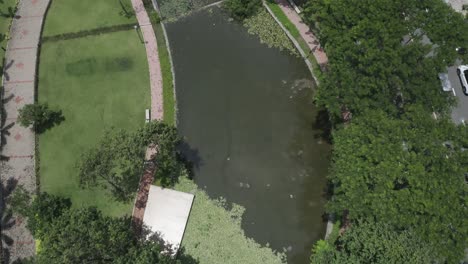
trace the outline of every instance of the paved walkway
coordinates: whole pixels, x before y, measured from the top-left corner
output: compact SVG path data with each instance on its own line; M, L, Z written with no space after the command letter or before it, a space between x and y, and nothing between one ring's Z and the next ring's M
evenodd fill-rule
M158 49L156 38L149 18L147 13L141 0L131 0L134 9L136 14L137 18L143 37L145 44L149 68L151 91L151 120L163 120L163 88L161 68L159 60Z
M0 164L0 178L3 186L9 186L11 190L16 186L21 185L31 192L36 192L35 161L35 135L29 128L22 128L16 121L18 110L26 104L34 103L34 99L36 71L36 63L42 25L44 15L50 0L21 0L18 6L18 10L10 31L11 38L8 43L5 60L5 67L2 82L4 88L3 93L4 107L2 127L2 146L1 150L2 160ZM11 216L11 225L5 225L5 221L2 221L2 236L6 236L12 239L13 243L8 246L2 238L5 263L10 263L20 258L33 256L35 252L35 244L32 236L26 228L24 219L17 216ZM2 218L5 213L2 209ZM8 192L2 194L8 195Z
M149 67L151 91L151 119L162 121L163 119L163 88L161 68L159 59L157 42L151 22L141 0L132 0L132 4L136 14L141 30L145 44ZM153 176L156 168L151 160L152 156L156 154L154 147L148 147L146 154L147 163L145 167L144 175L141 178L132 214L132 220L134 227L137 231L141 231L142 224L150 187L154 180Z
M303 39L304 39L312 52L318 64L322 67L329 61L324 51L320 46L318 39L310 30L309 26L303 22L300 16L295 11L293 7L289 4L287 0L276 0L279 6L291 22L295 25Z

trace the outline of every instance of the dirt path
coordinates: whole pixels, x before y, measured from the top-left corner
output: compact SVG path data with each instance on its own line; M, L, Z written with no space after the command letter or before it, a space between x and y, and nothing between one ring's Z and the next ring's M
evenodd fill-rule
M21 185L33 194L36 190L35 159L35 135L30 129L21 127L17 122L18 110L26 104L34 104L35 92L37 57L43 19L49 4L50 0L21 0L10 30L11 39L9 40L5 58L5 67L2 80L3 89L2 93L3 105L1 150L0 177L2 184L2 235L10 238L13 243L6 243L6 239L2 239L4 262L10 263L18 259L33 256L35 252L35 243L33 237L26 228L25 220L16 215L8 216L5 211L5 204L3 203L17 186Z
M312 52L317 62L321 66L327 64L328 59L324 51L320 46L318 39L310 30L309 26L303 22L300 16L295 11L293 7L289 4L287 0L276 0L279 6L291 22L295 25L303 39L304 39Z

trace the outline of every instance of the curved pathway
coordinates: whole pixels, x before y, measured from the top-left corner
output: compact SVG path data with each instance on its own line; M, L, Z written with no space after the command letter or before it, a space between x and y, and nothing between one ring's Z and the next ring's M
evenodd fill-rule
M141 0L131 0L144 40L149 67L151 91L151 119L161 121L163 120L163 88L161 68L159 58L157 42L153 27L147 13ZM146 158L147 162L145 166L144 174L140 180L140 182L132 214L134 228L138 231L141 231L142 224L150 187L153 182L153 178L155 167L151 160L151 156L155 154L155 147L150 146L147 150Z
M2 146L1 150L2 160L0 164L0 177L3 187L9 189L3 193L2 201L17 186L21 185L33 194L36 190L35 159L35 136L31 129L22 127L17 122L18 110L26 104L32 104L35 100L35 90L37 57L44 16L49 4L50 0L21 0L10 30L11 39L9 40L5 58L5 68L2 77L4 110L2 118L5 122L2 133ZM10 263L18 259L33 256L35 252L35 245L33 237L27 229L24 219L14 215L8 220L2 219L2 236L6 236L12 239L12 245L7 244L2 238L4 263ZM4 208L2 208L2 217L6 217Z
M311 31L308 25L302 21L301 17L296 12L293 7L289 4L287 0L275 0L283 12L287 17L295 26L298 30L301 36L305 41L313 54L318 64L322 67L327 64L328 60L327 56L324 51L320 46L318 39Z
M131 0L133 8L135 11L136 15L143 37L145 45L149 68L151 91L151 120L163 120L163 88L161 68L159 58L157 42L151 22L141 0Z

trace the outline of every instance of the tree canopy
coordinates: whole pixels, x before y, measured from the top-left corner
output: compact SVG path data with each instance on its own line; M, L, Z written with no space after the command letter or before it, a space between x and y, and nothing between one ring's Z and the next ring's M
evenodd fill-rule
M28 104L19 110L19 115L18 120L20 124L25 127L32 125L35 132L41 133L48 129L49 129L65 120L62 114L62 110L51 110L47 104Z
M355 114L370 109L379 108L390 114L397 115L405 105L415 103L423 105L426 111L445 112L454 100L442 91L437 76L438 72L445 71L445 67L453 63L457 55L455 48L468 44L468 38L465 33L468 29L468 25L460 14L455 13L449 6L438 0L423 1L411 0L353 0L349 1L337 0L320 0L318 1L309 1L305 10L306 19L317 28L321 44L326 50L329 61L329 71L322 83L317 96L319 104L326 106L336 120L340 115L340 111L345 107ZM421 40L426 37L430 39L429 43Z
M466 174L468 170L467 158L468 134L466 127L453 125L448 115L455 100L449 93L443 92L437 74L453 64L457 58L466 61L468 56L456 53L456 47L465 47L468 42L468 24L463 16L457 13L441 0L319 0L307 2L304 12L305 18L317 33L329 59L328 69L323 76L317 95L318 104L327 108L334 124L333 142L334 146L332 171L329 178L334 193L327 206L327 211L341 216L348 211L352 230L346 230L339 244L329 248L323 242L315 246L325 252L338 250L339 255L367 263L363 250L372 248L369 235L382 235L370 225L362 225L362 219L374 219L377 225L386 225L398 233L407 231L426 242L431 249L433 259L455 263L460 261L467 246L468 229L467 193ZM347 125L340 125L342 112L350 110L354 117ZM349 247L350 240L344 239L349 231L356 242L359 238L365 244ZM431 117L432 112L440 113L440 117L437 121ZM398 244L398 236L389 236Z
M374 217L379 221L385 221L399 228L413 227L415 232L434 246L434 250L450 260L460 259L466 246L468 234L467 187L464 174L468 172L467 160L468 130L464 125L457 127L448 120L436 120L416 106L399 119L393 118L379 110L373 111L354 119L352 125L345 129L336 131L333 135L335 145L334 150L332 172L329 178L335 187L333 198L328 205L328 211L340 214L345 210L349 211L349 217L353 220L363 217Z

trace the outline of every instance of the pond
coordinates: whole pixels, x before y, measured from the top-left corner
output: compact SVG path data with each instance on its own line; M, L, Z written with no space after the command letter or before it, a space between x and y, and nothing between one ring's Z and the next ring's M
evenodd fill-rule
M318 112L313 103L314 82L304 62L300 59L260 43L257 37L248 34L244 26L232 21L218 8L196 12L166 26L173 54L177 86L178 114L178 129L192 148L186 151L195 163L194 179L199 186L207 191L211 197L224 197L230 203L238 203L246 208L242 225L247 235L262 244L269 244L273 249L287 251L288 263L308 263L312 243L324 236L325 224L322 219L327 170L329 163L330 146L321 136L323 132L316 123Z

